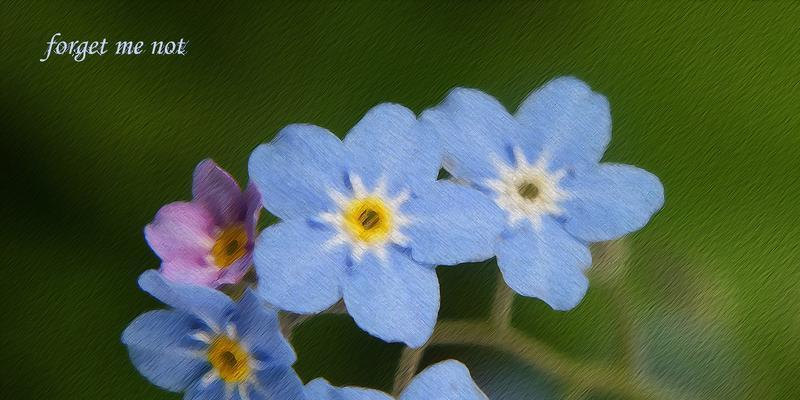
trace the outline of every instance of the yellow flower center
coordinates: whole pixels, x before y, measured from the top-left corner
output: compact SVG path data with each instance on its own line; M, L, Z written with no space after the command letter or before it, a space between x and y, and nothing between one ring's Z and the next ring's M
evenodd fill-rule
M225 336L218 336L210 345L207 352L207 356L210 363L222 380L229 382L240 382L248 378L251 371L249 360L249 355L242 347L239 343Z
M352 236L360 241L370 243L384 240L390 232L392 227L392 218L391 211L383 201L377 197L368 197L366 198L353 200L346 209L344 215L345 224Z
M538 186L532 182L526 182L519 185L517 188L518 193L525 199L531 201L535 200L540 194L540 190Z
M220 270L228 267L245 255L248 238L244 227L241 223L228 227L219 234L215 243L211 250L211 255L215 264Z

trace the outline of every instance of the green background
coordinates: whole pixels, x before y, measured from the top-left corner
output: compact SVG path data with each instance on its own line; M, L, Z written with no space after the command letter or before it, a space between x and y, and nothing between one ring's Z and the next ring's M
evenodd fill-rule
M418 112L439 102L452 86L476 87L496 96L512 110L533 89L558 75L576 75L609 98L614 122L613 138L605 160L635 164L660 176L666 189L666 206L645 229L625 239L632 257L613 274L596 269L586 301L570 313L555 313L536 300L517 300L513 325L575 363L628 366L631 372L671 389L666 398L800 398L800 246L800 2L713 3L641 2L636 3L318 2L239 4L40 2L16 1L0 5L2 56L0 60L2 148L2 256L0 353L3 397L11 399L178 399L147 383L132 367L118 337L137 314L160 306L136 287L136 276L159 263L143 240L142 229L162 204L189 197L190 174L197 161L210 156L244 182L249 152L289 122L311 122L343 135L373 104L388 101L401 103ZM293 339L300 358L297 368L304 380L323 375L338 384L359 384L389 390L400 347L370 339L345 316L325 316L302 325ZM485 348L433 348L424 363L455 355L467 363L481 386L497 398L618 399L634 396L581 386L581 380L522 365L511 355ZM64 56L40 63L47 40L57 31L67 40L189 40L188 56L94 56L79 64ZM497 267L480 264L440 272L443 293L442 318L487 318Z

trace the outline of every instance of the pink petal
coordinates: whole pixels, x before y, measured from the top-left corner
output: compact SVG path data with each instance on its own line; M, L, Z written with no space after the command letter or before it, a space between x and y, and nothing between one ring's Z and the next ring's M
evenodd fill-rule
M176 202L163 206L157 213L152 223L145 227L145 238L150 246L162 260L167 261L178 259L195 259L205 257L214 242L213 236L215 227L213 218L209 211L201 204L185 202Z
M208 159L199 163L194 171L192 192L194 200L205 204L211 212L217 225L223 227L242 220L245 210L244 198L238 185L231 175L217 165L213 160Z
M261 196L255 185L251 181L248 185L244 193L245 202L246 206L245 225L246 230L251 240L254 240L258 220L262 206Z
M234 284L239 282L249 269L252 264L252 248L249 253L248 253L228 267L222 270L217 282L217 284Z
M219 269L200 260L184 259L166 262L163 262L160 271L165 278L172 281L211 287L216 288L219 284L218 279L221 273Z

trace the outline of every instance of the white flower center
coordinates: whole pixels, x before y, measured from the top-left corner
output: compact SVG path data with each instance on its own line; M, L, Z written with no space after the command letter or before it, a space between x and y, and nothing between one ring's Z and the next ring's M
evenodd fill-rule
M529 221L536 231L541 228L542 217L546 215L560 215L563 211L559 203L570 197L568 193L560 187L560 181L567 173L563 170L551 172L548 168L549 161L547 156L543 155L534 163L529 163L521 149L516 146L513 150L514 160L514 165L510 165L498 157L494 157L494 164L497 171L497 178L485 180L484 185L494 192L494 200L497 205L506 212L508 223L512 226L517 226L523 221Z
M359 176L351 175L352 194L348 196L337 191L331 191L329 195L337 206L337 210L320 214L320 219L334 227L338 232L323 245L327 248L331 248L341 245L349 245L354 259L359 262L367 251L372 251L384 263L387 258L387 246L391 244L406 245L408 241L407 237L399 230L411 223L411 219L403 215L399 209L409 198L409 192L405 191L392 198L387 194L385 180L381 178L372 191L368 191Z
M232 324L227 324L224 329L214 324L209 324L210 332L202 329L190 333L192 339L202 342L206 346L205 350L187 350L187 354L201 360L205 360L211 367L200 379L200 385L205 388L217 381L221 380L225 388L225 398L232 398L234 390L238 390L240 397L246 399L251 387L258 387L259 383L256 378L257 372L270 367L270 364L254 358L247 345L238 335L236 327Z

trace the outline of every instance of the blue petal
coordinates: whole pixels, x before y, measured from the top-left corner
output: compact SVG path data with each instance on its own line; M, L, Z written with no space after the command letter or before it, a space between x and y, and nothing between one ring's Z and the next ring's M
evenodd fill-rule
M482 92L473 89L455 88L440 105L423 113L420 119L427 127L436 131L441 139L445 153L444 166L455 177L477 183L496 175L496 168L493 162L493 157L506 157L509 148L514 145L522 134L522 125L516 121L496 99Z
M353 165L358 167L358 172L364 183L371 187L375 185L381 177L386 178L390 188L403 184L413 187L431 183L436 180L441 164L442 150L437 135L433 131L424 129L412 111L400 105L386 103L374 107L353 127L344 140L344 144L351 153L354 161Z
M518 109L516 116L518 120L528 128L526 133L521 139L526 154L530 156L542 150L553 157L554 164L557 168L568 167L578 167L585 164L597 163L601 158L611 138L611 119L608 101L605 97L592 91L587 84L573 77L562 77L551 81L531 94Z
M258 360L272 366L291 366L295 362L296 356L293 350L281 333L277 313L269 307L248 288L237 304L237 314L234 320L238 332L242 340Z
M476 190L449 182L439 181L417 198L409 201L404 210L412 220L411 224L401 230L409 239L409 246L412 251L412 257L419 262L429 264L445 264L450 265L467 262L474 262L491 258L494 254L494 245L505 225L505 221L502 211L486 196Z
M345 400L338 394L338 389L322 378L317 378L306 384L305 389L305 393L307 398L318 400Z
M273 214L283 219L311 216L327 209L333 205L329 195L331 189L343 192L347 161L347 152L339 139L327 130L313 125L293 124L282 129L271 143L257 146L251 155L249 162L249 175L261 194L264 207Z
M207 324L222 325L228 319L234 308L234 303L230 298L221 292L207 287L174 282L166 279L155 270L147 270L139 278L139 286L159 300L175 309L184 311L202 318Z
M206 383L201 380L199 380L187 390L184 396L184 400L225 400L226 386L222 380L218 379L212 382Z
M145 313L136 318L125 330L122 336L122 341L128 348L131 359L134 365L141 374L154 384L170 391L183 391L206 372L210 367L205 358L195 349L189 347L187 338L196 327L197 321L194 317L186 313L177 311L158 310Z
M429 367L416 376L400 396L398 400L487 400L486 396L474 383L466 366L457 361L447 360Z
M293 369L289 368L272 368L256 372L256 384L249 387L249 394L250 400L303 400L307 399L304 390L303 384ZM313 397L308 400L316 400Z
M591 257L588 247L571 236L557 223L549 217L543 217L541 231L535 232L529 225L497 244L497 261L506 283L516 292L524 296L539 298L556 310L568 310L574 308L584 296L588 286L588 281L582 271L591 264Z
M333 386L324 379L319 378L310 382L306 385L305 392L308 399L319 400L393 400L392 397L380 391L356 387L345 387L341 388Z
M436 321L439 307L439 287L436 272L432 266L419 264L393 248L388 250L386 263L382 262L372 253L367 253L361 261L354 266L351 274L346 277L343 290L344 300L348 311L358 325L370 334L388 342L403 342L412 347L418 347L425 343L431 335Z
M295 220L283 222L265 229L258 238L254 254L254 261L259 281L257 289L260 296L271 304L281 309L299 313L314 313L322 311L335 303L341 298L340 283L344 268L347 249L343 246L329 248L324 243L334 235L333 231L310 226L306 221Z
M629 165L611 164L601 164L596 168L577 175L573 187L566 188L570 191L570 199L565 202L565 229L577 238L590 242L610 240L642 228L656 211L662 207L664 202L664 189L658 178L649 172Z

